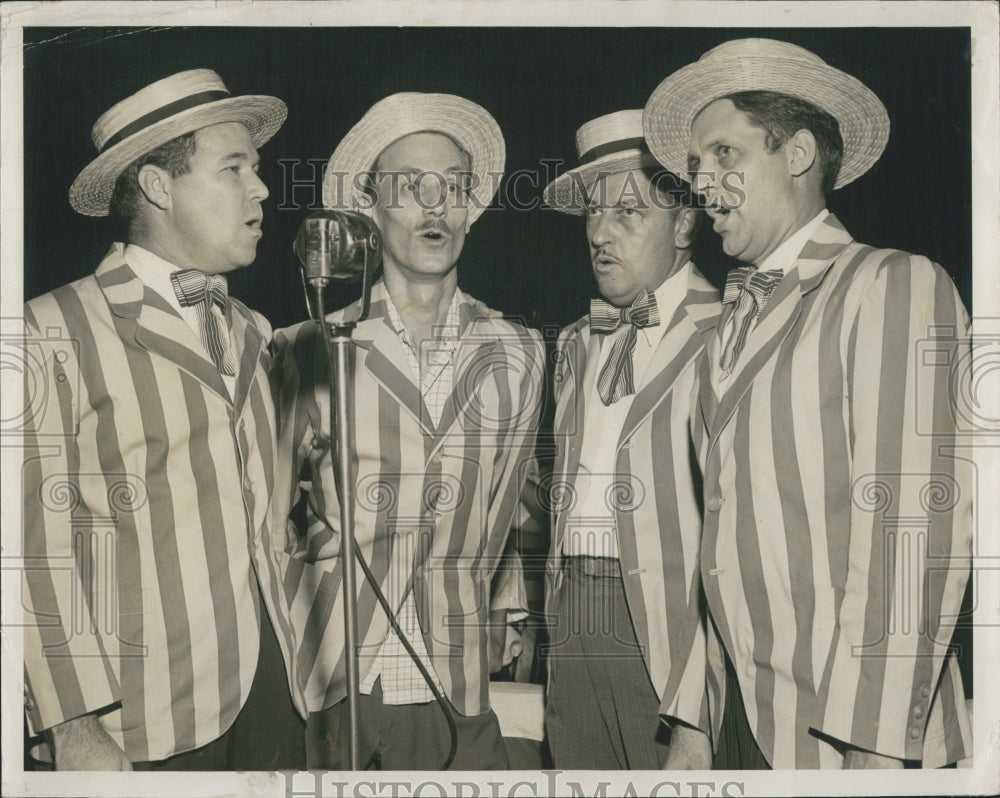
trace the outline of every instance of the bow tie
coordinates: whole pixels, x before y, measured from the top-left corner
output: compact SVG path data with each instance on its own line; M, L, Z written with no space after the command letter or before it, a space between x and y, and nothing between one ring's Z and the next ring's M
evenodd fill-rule
M232 348L225 313L228 301L227 280L223 275L209 275L194 269L172 272L171 280L178 302L183 307L194 307L198 312L200 340L222 375L236 376L236 357Z
M654 294L642 290L629 307L619 308L603 300L592 300L591 305L590 326L593 333L604 334L615 333L608 356L598 376L597 389L602 402L607 405L634 393L633 365L632 358L636 343L638 328L656 326L660 323Z
M590 314L590 326L592 332L602 334L612 333L626 325L631 325L635 328L643 328L659 325L659 316L655 296L648 291L642 291L629 306L622 308L617 307L601 299L595 299L591 301Z
M761 273L756 266L748 265L731 270L727 276L723 299L723 304L736 304L732 315L733 325L722 352L720 366L723 379L732 373L738 357L745 345L752 324L764 308L783 276L782 270L771 270Z
M224 311L228 300L228 285L225 276L213 274L209 275L194 269L188 269L171 273L171 280L178 302L185 307L196 306L202 303L213 303Z
M723 304L735 303L743 289L748 292L754 297L758 314L764 307L783 276L783 271L779 269L760 272L756 266L746 265L732 270L728 273L723 296Z

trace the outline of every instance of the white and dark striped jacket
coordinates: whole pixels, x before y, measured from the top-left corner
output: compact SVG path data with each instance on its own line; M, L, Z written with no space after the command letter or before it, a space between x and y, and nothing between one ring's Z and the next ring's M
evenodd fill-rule
M29 301L25 307L26 419L24 441L24 640L28 722L36 732L77 716L111 707L99 720L132 761L157 760L210 743L229 727L246 699L256 667L259 642L259 583L282 647L290 645L274 563L268 560L267 512L272 491L275 453L274 415L267 377L270 328L264 318L233 300L229 318L238 361L235 392L232 398L195 332L159 295L145 287L123 259L123 248L116 244L93 275Z
M636 635L652 685L660 699L660 714L670 719L678 719L711 735L719 720L720 693L710 691L706 682L706 638L698 563L702 521L697 492L698 475L691 454L690 422L698 365L719 314L719 293L691 263L687 265L686 295L671 319L661 320L667 327L640 382L617 444L615 519L624 588ZM546 605L550 608L563 583L562 550L574 494L573 484L578 470L588 401L593 397L600 353L607 336L590 334L589 317L584 317L560 333L555 381L556 406L554 428L558 454L551 484L544 485L553 511L553 533L547 569ZM550 656L557 657L573 630L550 629Z
M391 582L404 588L412 583L427 652L450 701L461 714L477 715L488 710L488 615L491 580L500 559L532 454L544 390L544 352L540 334L504 319L478 302L460 293L460 328L452 393L439 424L434 426L397 335L387 322L384 283L373 287L370 317L354 329L350 354L353 375L355 532L361 551L387 596ZM309 711L319 711L346 697L339 503L331 461L327 359L316 322L306 322L275 334L276 353L271 372L279 420L277 487L271 513L276 545L282 546L282 581L297 641L292 666L305 691ZM367 673L388 630L388 621L359 567L357 576L360 655L359 673ZM300 497L299 474L307 462L311 470L307 528L301 530L288 517ZM357 303L328 318L357 317Z
M728 379L719 383L720 336L714 335L700 373L700 408L693 427L704 466L705 524L702 553L702 575L710 612L737 672L749 721L761 750L775 768L840 767L836 742L934 767L966 756L969 730L958 666L948 646L968 575L972 530L970 449L956 435L954 396L967 396L968 317L948 275L925 258L856 244L832 214L825 219L775 290ZM722 330L733 310L727 305L718 323Z

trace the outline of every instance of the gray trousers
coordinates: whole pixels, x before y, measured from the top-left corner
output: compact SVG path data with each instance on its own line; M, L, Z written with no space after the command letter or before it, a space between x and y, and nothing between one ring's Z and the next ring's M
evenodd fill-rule
M545 715L546 733L556 769L659 769L665 759L670 731L658 716L659 701L645 667L630 618L617 559L570 556L566 562L563 583L553 607L555 618L550 620L550 647L548 653L549 684Z

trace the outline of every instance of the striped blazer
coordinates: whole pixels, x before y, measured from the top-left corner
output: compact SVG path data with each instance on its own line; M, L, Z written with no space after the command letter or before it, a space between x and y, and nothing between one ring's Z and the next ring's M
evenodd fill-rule
M827 217L775 290L727 381L719 382L720 337L714 335L701 369L700 401L694 431L704 467L705 523L702 549L702 574L710 613L736 670L750 724L762 752L775 768L840 767L837 742L934 767L966 756L969 732L957 662L947 649L968 576L972 524L970 463L956 444L951 373L967 348L967 315L946 272L923 257L858 245L832 215ZM718 322L721 331L733 310L728 305Z
M26 397L30 397L24 439L25 660L28 722L36 732L77 716L111 707L99 720L132 761L157 760L204 745L220 736L231 724L246 699L255 672L259 643L259 583L281 645L290 643L274 569L267 557L267 510L273 486L275 419L267 380L269 324L234 299L228 314L239 364L233 398L193 329L157 294L144 286L123 258L123 247L116 243L94 274L26 303L25 363L29 364Z
M412 587L426 649L447 696L460 714L473 715L488 711L488 616L491 579L501 557L533 449L544 388L544 351L539 333L503 319L478 302L460 293L460 336L455 352L454 388L438 425L433 425L399 338L388 324L384 283L374 285L370 317L355 328L350 352L354 430L351 482L355 485L355 537L385 595ZM290 607L296 643L291 666L303 686L309 711L325 709L346 697L339 503L331 459L328 366L318 324L306 322L275 334L276 353L271 372L279 419L277 488L271 514L283 589ZM368 672L390 625L359 567L357 577L360 674ZM298 478L307 463L311 472L306 529L299 529L288 516L300 498ZM357 303L330 316L329 320L357 317Z
M660 701L660 714L699 728L708 735L718 722L720 694L710 695L706 688L706 643L698 559L702 519L699 507L689 428L697 366L719 314L719 293L692 264L688 264L687 293L672 318L663 320L667 327L639 384L617 445L614 511L625 594L646 668ZM555 597L562 585L562 550L573 502L588 402L593 396L601 348L608 336L591 335L587 316L560 333L555 384L556 405L554 427L557 449L555 470L545 498L553 510L553 534L547 568L546 600L550 620ZM550 629L549 656L556 657L572 630Z

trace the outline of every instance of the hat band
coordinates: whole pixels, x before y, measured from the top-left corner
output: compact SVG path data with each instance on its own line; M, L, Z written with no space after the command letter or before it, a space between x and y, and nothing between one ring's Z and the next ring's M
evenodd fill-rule
M213 90L193 94L170 103L155 110L135 120L111 136L100 149L101 153L131 136L150 126L181 112L197 106L229 98L230 94L226 91L220 90Z
M639 149L649 152L649 150L644 137L639 137L624 139L608 142L594 147L580 155L579 165L582 166L604 156L631 149Z

